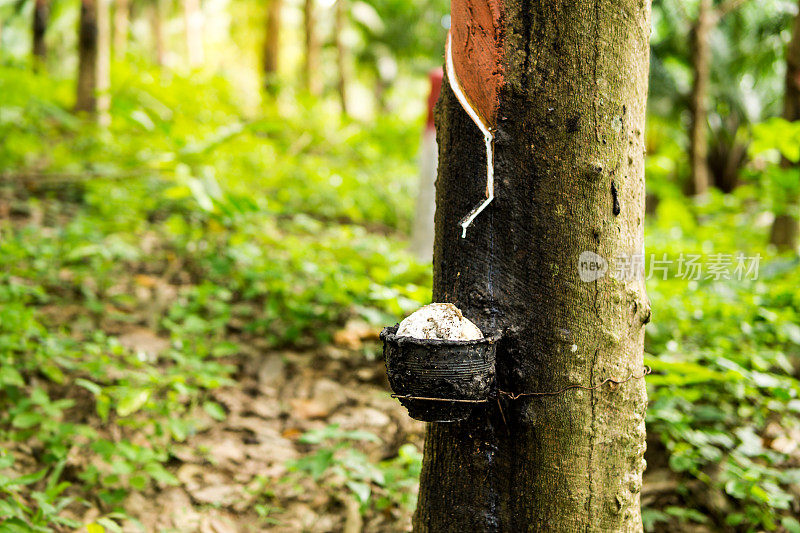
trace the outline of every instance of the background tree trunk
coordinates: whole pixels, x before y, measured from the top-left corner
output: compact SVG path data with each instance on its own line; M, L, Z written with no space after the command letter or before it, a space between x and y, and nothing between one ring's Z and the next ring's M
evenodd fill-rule
M80 111L96 112L96 95L97 83L96 74L98 37L97 16L97 5L96 0L81 0L81 4L79 24L78 52L79 60L75 110Z
M347 53L343 39L343 32L345 31L347 10L347 0L337 0L336 4L335 19L335 27L334 27L337 58L338 81L337 86L338 94L342 111L344 114L348 114L347 93L347 84L348 77L346 57Z
M48 0L35 0L34 5L33 21L32 26L32 51L34 58L35 66L43 66L46 59L46 54L45 35L47 27L49 14L49 7Z
M277 85L276 81L279 63L281 16L282 0L269 0L267 9L266 22L266 27L263 58L263 68L265 88L268 92L272 92Z
M110 124L110 110L111 98L110 89L111 83L110 74L111 33L110 0L97 0L97 39L96 74L96 102L98 123L105 128Z
M304 80L306 88L312 95L319 95L321 91L321 85L319 73L320 63L319 64L320 49L320 45L317 33L316 22L316 8L314 0L304 0L304 13L305 47Z
M190 68L195 68L201 65L204 59L204 53L202 35L203 17L200 0L183 0L184 15L185 37L187 52L187 60Z
M116 59L121 61L125 58L127 51L128 34L129 30L130 10L129 0L116 0L114 14L114 54Z
M710 80L710 68L711 56L710 37L714 24L714 13L712 0L700 0L697 18L691 31L692 52L691 59L694 78L690 98L690 111L691 115L689 152L690 158L691 193L697 195L705 194L708 190L710 181L708 162L707 99Z
M625 282L605 277L587 284L579 279L578 256L587 250L609 258L642 253L644 204L644 128L649 58L649 1L627 0L612 2L542 0L538 2L502 0L505 84L501 89L496 136L496 201L478 217L462 240L459 222L484 196L486 180L483 139L445 82L437 113L439 158L434 266L434 301L455 303L485 331L503 331L497 354L498 387L508 392L551 391L570 385L596 385L606 378L643 372L643 325L650 317L642 279ZM552 396L506 400L479 407L466 422L428 425L418 507L414 520L416 531L641 531L640 495L645 445L644 415L647 401L644 379L593 391L575 390Z
M434 219L436 206L435 199L435 183L437 175L438 159L438 151L434 121L434 106L441 92L443 73L441 69L437 69L429 73L430 89L428 100L428 112L425 129L422 136L419 159L420 159L419 170L420 174L419 187L415 209L410 248L417 258L424 261L431 260L434 240Z
M792 36L786 54L787 67L786 72L783 117L790 122L800 120L800 11L793 23ZM800 224L796 215L790 212L777 214L770 233L770 243L776 245L780 250L797 249L798 239L800 235ZM794 164L784 160L783 164L787 167L792 166L800 173L800 165ZM796 211L798 206L796 198L789 209ZM798 2L798 10L800 10L800 2Z
M151 9L151 23L156 64L160 67L165 66L166 60L166 54L164 28L163 22L164 12L162 0L154 0Z

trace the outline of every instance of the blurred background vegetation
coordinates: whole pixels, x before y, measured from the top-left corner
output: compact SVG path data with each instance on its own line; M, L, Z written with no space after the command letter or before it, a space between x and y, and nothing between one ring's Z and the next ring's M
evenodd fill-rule
M359 531L398 531L410 525L421 458L421 430L389 396L376 337L379 326L395 322L430 298L431 265L407 252L419 179L418 154L425 120L429 70L440 65L449 9L448 0L0 0L0 531ZM800 139L800 116L787 105L800 52L788 53L798 5L793 1L654 0L647 148L647 252L656 258L739 253L762 257L756 280L679 279L677 271L647 281L654 314L646 336L649 393L647 470L642 496L647 531L800 531L800 264L797 253Z

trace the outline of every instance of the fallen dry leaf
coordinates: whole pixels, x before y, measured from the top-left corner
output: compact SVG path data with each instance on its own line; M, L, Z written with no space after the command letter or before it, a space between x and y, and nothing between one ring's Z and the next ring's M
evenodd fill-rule
M379 338L379 330L362 320L351 319L345 324L344 328L334 333L333 341L336 345L346 347L355 350L360 349L364 340L375 340Z
M122 346L131 351L137 353L143 353L147 355L151 358L156 358L164 351L169 348L169 341L159 337L151 330L144 328L139 328L118 337L118 341Z

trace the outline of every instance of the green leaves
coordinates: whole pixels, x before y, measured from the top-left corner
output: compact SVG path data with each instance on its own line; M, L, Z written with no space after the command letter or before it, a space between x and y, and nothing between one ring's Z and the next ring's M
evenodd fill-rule
M749 151L754 155L760 155L770 151L776 151L783 157L793 162L800 162L800 122L791 122L779 117L773 117L752 127L753 140Z
M221 421L226 420L227 414L222 406L215 402L211 401L207 401L203 403L203 408L207 414L217 421Z
M122 417L126 417L140 410L146 403L150 396L150 391L147 389L133 389L123 388L118 396L120 398L116 408L117 413Z
M773 256L763 248L766 237L753 222L764 207L753 201L754 190L740 189L730 196L712 193L705 205L694 206L676 198L660 203L656 220L648 234L648 254L706 254L710 251L761 253L762 258L759 280L708 280L652 279L647 283L654 319L647 329L645 362L655 370L647 379L649 392L648 431L658 435L667 450L670 468L684 479L698 479L721 498L730 500L738 511L720 517L711 508L705 515L715 521L746 529L774 529L787 512L790 481L783 477L793 459L782 451L768 431L783 432L797 424L800 387L792 362L798 355L794 325L800 323L800 302L796 288L800 283L797 261ZM675 515L648 514L652 530L658 530L657 522L670 521ZM687 497L687 509L696 505Z
M343 488L347 488L359 504L363 514L370 506L380 510L392 505L401 505L410 511L416 504L416 497L413 490L416 486L421 466L422 456L415 446L407 443L401 447L397 457L377 463L371 462L365 453L355 446L380 442L379 438L373 434L365 431L343 431L336 425L329 425L324 428L308 431L300 437L299 442L314 446L316 450L289 463L290 471L308 474L314 480L327 486L336 494Z

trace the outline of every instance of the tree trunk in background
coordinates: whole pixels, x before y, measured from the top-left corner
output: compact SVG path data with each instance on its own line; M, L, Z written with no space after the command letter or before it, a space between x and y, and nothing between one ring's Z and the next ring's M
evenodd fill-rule
M164 34L163 19L164 14L163 9L162 0L154 0L153 4L151 7L151 23L155 52L155 59L156 63L159 67L163 67L166 61L165 54L165 41L166 39Z
M436 141L435 118L434 113L435 105L440 96L443 77L443 69L437 69L429 73L430 88L427 105L428 110L426 124L422 137L419 159L420 159L419 170L420 174L419 187L413 221L410 248L417 258L423 261L429 261L432 257L434 238L434 219L436 206L435 197L435 184L438 166L438 147Z
M786 72L783 117L790 122L800 120L800 11L794 20L791 39L787 49L786 56L787 67ZM776 245L780 250L797 249L798 239L800 235L800 224L796 216L797 204L797 198L788 209L796 211L794 212L777 214L770 233L770 243ZM785 166L793 166L797 172L800 172L800 165L784 161ZM800 1L797 8L800 10Z
M98 31L97 22L97 5L96 0L81 0L79 27L78 52L79 60L75 110L82 111L95 112L96 108Z
M373 88L373 92L378 113L384 115L388 113L389 107L386 94L388 88L388 84L382 78L378 72Z
M280 42L281 18L282 0L269 0L268 3L266 21L266 28L263 57L263 68L265 89L269 92L273 92L277 86L277 75L279 62Z
M496 0L503 9L502 22L505 82L501 89L495 140L496 197L462 237L459 222L484 197L486 182L484 140L445 82L437 113L439 162L434 263L434 302L453 302L485 331L502 331L497 356L498 387L511 392L554 391L570 385L597 386L604 378L643 373L643 325L650 317L642 279L621 282L606 275L595 282L581 282L578 269L579 254L589 250L607 258L642 253L644 204L644 129L649 59L649 0L620 0L613 2L542 0L538 1ZM466 422L428 424L415 531L641 531L640 495L645 445L644 416L647 400L644 380L635 379L621 385L518 400L501 399L504 417L496 402L477 408Z
M731 193L739 184L739 173L741 169L747 162L747 152L749 144L738 139L736 133L739 127L738 121L729 128L730 137L722 135L717 140L711 135L708 157L708 163L709 173L713 186L725 193Z
M320 45L317 33L316 22L316 8L314 0L304 0L304 13L305 47L304 80L306 88L312 95L320 95L321 89L319 72L320 66L319 60L320 52Z
M692 45L692 53L691 58L694 79L690 99L690 109L691 115L689 148L691 181L690 185L691 193L697 195L705 194L708 190L710 181L708 164L707 95L710 79L710 68L711 56L710 37L714 24L715 13L713 9L712 0L700 0L697 18L692 29L691 41Z
M32 51L34 58L35 66L38 67L43 65L46 59L46 54L45 35L47 27L49 14L49 7L48 0L35 0L34 5L32 32Z
M346 28L347 0L337 0L336 4L335 19L335 40L337 56L338 81L337 86L338 94L342 111L344 114L348 114L347 95L347 81L348 77L346 59L347 52L343 40L343 34Z
M187 58L190 68L195 68L201 65L204 59L204 53L202 35L203 17L200 0L183 0L184 14L185 37L187 52Z
M111 34L110 0L97 0L97 44L96 69L96 107L98 122L103 127L110 125L110 87L111 83L110 76Z
M114 54L116 59L121 61L125 58L127 51L128 34L129 30L130 10L129 0L116 0L114 14Z

